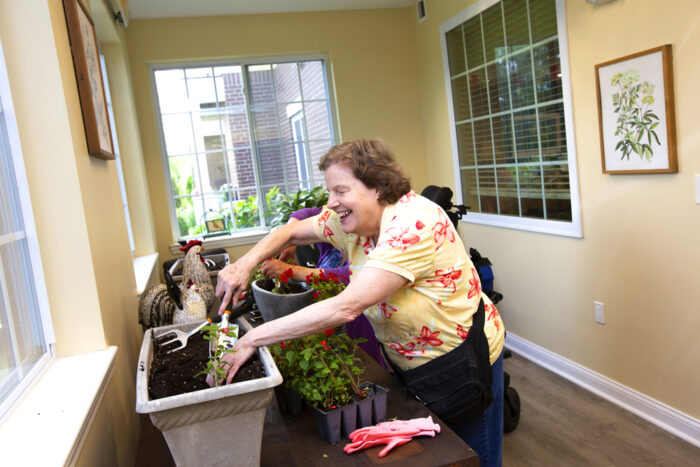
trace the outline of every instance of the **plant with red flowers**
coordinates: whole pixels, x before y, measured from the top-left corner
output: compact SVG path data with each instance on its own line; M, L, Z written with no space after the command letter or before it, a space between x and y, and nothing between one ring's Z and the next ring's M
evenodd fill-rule
M361 360L356 355L357 345L366 339L352 339L345 334L336 333L332 328L324 332L274 345L271 349L287 386L295 390L305 399L318 408L327 411L350 404L354 401L363 399L366 395L364 390L360 388L359 377L365 369L359 366Z
M315 301L321 301L339 294L346 287L345 283L341 280L341 276L331 273L326 274L323 270L320 270L320 274L310 274L306 276L306 283L314 289L313 297Z

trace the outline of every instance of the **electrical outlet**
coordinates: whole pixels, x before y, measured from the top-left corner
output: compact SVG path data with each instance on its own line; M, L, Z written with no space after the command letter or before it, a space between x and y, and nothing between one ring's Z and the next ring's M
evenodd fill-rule
M595 301L594 303L595 315L595 321L600 324L605 324L604 311L604 303Z

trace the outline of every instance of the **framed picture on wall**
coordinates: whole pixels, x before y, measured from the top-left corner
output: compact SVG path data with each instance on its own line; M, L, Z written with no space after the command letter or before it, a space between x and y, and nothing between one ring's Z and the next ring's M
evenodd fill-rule
M678 172L675 133L675 116L671 45L659 47L595 65L597 90L602 163L603 174L674 173Z
M63 0L64 9L77 82L89 154L105 159L115 159L101 69L98 45L93 21L85 5L79 0Z

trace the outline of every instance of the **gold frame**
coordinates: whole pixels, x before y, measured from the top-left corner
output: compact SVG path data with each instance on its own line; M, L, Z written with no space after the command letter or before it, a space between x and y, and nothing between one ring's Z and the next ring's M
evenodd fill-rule
M602 166L602 172L609 174L678 173L675 119L675 112L671 44L665 45L595 65L596 83ZM601 72L608 76L612 73L621 73L627 71L632 64L627 61L658 53L662 53L659 65L660 69L653 69L641 78L648 78L651 74L651 83L653 93L657 83L664 93L664 102L654 107L661 116L657 119L665 124L666 132L661 134L663 138L654 135L659 144L660 153L656 156L650 148L650 161L651 157L663 157L660 162L667 167L643 168L644 161L640 154L639 158L642 162L637 161L637 153L628 153L627 160L629 168L620 168L616 158L622 153L621 161L625 154L618 150L618 146L624 143L624 137L613 150L613 143L610 126L617 123L614 119L614 105L608 97L611 93L612 83L605 82L601 83ZM638 65L648 66L656 58L648 57L649 61L645 64L638 60L634 62ZM653 146L653 140L647 130L648 146ZM639 130L643 137L635 141L639 150L639 143L644 142L643 133ZM629 160L632 155L635 161Z
M115 158L105 94L98 48L98 44L93 21L85 5L79 0L63 0L63 4L78 88L89 154L108 160Z

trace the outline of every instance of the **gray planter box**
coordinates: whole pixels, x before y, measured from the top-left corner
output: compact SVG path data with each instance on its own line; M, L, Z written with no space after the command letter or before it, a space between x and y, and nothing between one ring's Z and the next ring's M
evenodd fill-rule
M257 352L265 368L266 377L150 401L148 394L148 379L152 356L153 334L158 335L170 329L191 330L200 323L185 323L154 328L146 332L139 357L136 385L136 412L150 414L153 425L162 431L177 466L194 466L235 465L259 466L262 436L266 407L272 401L274 387L282 383L282 378L267 347L260 347ZM253 329L246 320L241 318L237 321L240 327L247 330Z
M251 286L256 303L265 322L268 322L295 312L309 305L313 302L313 290L310 288L304 292L293 294L276 294L261 288L258 284L259 280L255 280Z

